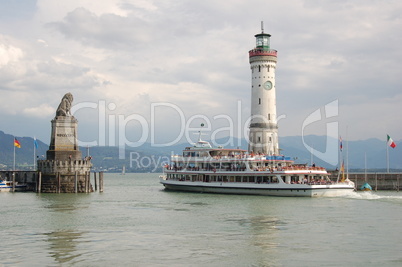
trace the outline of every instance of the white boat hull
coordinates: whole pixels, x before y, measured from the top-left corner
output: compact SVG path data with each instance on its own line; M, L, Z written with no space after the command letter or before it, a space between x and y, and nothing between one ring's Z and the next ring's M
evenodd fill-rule
M208 183L204 182L194 182L167 180L161 178L160 183L164 185L165 189L169 190L193 192L229 194L258 195L272 196L301 197L336 197L348 195L355 190L353 185L341 183L343 184L318 185L288 184L281 183L277 184L235 183L230 183L212 182Z
M12 181L8 181L0 180L0 192L11 192L13 189L13 183ZM17 182L14 186L14 191L25 191L27 190L27 186L26 184L22 184Z
M17 192L26 191L27 187L26 185L18 185L14 188L15 192ZM12 190L12 186L0 186L0 192L11 192Z

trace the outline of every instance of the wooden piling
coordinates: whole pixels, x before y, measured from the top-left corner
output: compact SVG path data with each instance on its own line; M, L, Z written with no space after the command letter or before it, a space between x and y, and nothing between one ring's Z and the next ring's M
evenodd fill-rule
M13 172L12 175L12 187L11 191L14 192L15 192L15 172Z
M99 175L99 192L103 192L103 172L100 172Z
M87 176L87 186L88 190L87 193L90 193L91 191L90 175L90 171L88 171Z
M97 176L95 171L94 174L94 190L97 191Z
M87 193L88 192L87 183L87 172L85 172L84 175L84 192Z
M61 179L60 174L58 171L56 175L57 175L57 193L60 193L61 191L61 187L60 189L61 185Z
M74 193L78 193L78 173L79 172L75 171L74 184Z
M40 172L38 173L38 177L37 192L40 193L41 193L42 176L42 173Z

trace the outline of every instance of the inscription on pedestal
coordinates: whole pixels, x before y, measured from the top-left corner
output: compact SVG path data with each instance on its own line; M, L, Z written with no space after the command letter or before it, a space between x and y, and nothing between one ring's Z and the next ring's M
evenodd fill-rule
M77 131L77 120L73 116L65 117L61 117L59 116L52 120L52 133L51 148L54 150L64 150L68 151L73 150L78 150Z

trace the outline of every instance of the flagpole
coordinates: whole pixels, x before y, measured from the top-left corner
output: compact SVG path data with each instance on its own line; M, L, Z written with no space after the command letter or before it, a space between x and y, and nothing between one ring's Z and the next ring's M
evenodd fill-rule
M386 143L386 155L387 169L387 173L389 173L389 155L388 140Z
M34 151L33 156L33 169L35 172L36 168L35 156L36 154L36 145L35 143L36 137L34 137L33 150Z
M15 137L14 135L13 144L14 149L13 158L13 169L15 172L15 153L16 155L15 150Z
M367 158L366 151L364 156L365 162L365 182L367 182Z
M343 138L339 137L339 167L337 181L336 180L337 184L339 181L340 175L342 171L342 139Z
M346 174L346 179L349 180L349 149L348 142L349 144L348 135L348 126L346 126L346 151L347 149L346 158L346 170L347 176Z
M314 147L314 143L312 143L312 146L310 150L311 158L311 165L310 163L311 167L313 165L314 151L313 152Z

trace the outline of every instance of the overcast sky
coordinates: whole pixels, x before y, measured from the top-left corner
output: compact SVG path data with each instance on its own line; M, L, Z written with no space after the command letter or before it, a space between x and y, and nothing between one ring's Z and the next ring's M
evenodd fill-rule
M50 122L63 95L69 91L73 94L76 107L75 117L79 120L79 137L81 141L109 145L123 135L130 141L155 138L158 143L174 141L186 126L193 128L206 121L211 130L208 138L232 134L236 136L243 135L243 128L250 114L251 74L247 52L255 47L255 34L261 32L260 22L264 20L264 31L271 34L271 48L279 51L276 75L277 103L280 136L311 134L325 135L328 123L338 122L340 136L353 140L376 138L384 139L387 133L395 140L402 139L401 107L402 99L402 1L356 0L352 1L310 0L273 1L269 0L230 1L108 0L97 1L85 0L32 0L18 1L0 0L0 130L18 136L35 136L48 144L50 137ZM337 101L337 115L314 122L302 127L309 115L329 104L333 105Z

